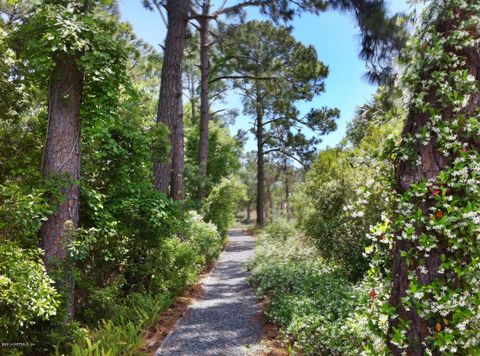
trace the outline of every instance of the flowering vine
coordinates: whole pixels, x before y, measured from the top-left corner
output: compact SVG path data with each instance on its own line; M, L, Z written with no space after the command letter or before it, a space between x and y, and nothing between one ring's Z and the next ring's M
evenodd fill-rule
M395 162L396 174L392 181L394 208L393 214L385 217L383 222L374 228L370 237L374 242L371 250L375 252L371 274L375 278L385 278L391 285L391 294L377 310L389 317L387 335L390 349L396 354L465 354L480 350L480 138L480 0L444 0L432 2L423 12L420 24L403 57L404 70L402 82L410 107L400 144L391 146L386 153Z

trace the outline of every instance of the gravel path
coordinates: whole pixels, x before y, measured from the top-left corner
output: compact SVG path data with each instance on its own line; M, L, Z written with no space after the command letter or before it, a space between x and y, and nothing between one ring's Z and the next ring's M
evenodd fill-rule
M226 249L210 274L203 283L204 291L200 299L194 301L185 314L179 321L173 331L167 336L155 355L176 355L180 356L197 355L233 356L242 355L248 355L252 352L249 346L255 344L260 338L262 333L260 304L246 280L247 274L245 262L254 255L255 238L243 234L241 229L231 229L229 236L229 241Z

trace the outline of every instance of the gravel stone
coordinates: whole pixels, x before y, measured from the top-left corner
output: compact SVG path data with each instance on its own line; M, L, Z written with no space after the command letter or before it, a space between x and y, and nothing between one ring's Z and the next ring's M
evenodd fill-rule
M262 335L261 310L259 302L246 280L248 273L245 266L245 262L254 256L255 238L244 234L241 229L231 229L229 235L229 241L226 248L208 277L203 281L204 291L201 297L193 302L156 352L155 356L163 355L174 356L204 355L227 356L248 355L252 353L251 346L260 340Z

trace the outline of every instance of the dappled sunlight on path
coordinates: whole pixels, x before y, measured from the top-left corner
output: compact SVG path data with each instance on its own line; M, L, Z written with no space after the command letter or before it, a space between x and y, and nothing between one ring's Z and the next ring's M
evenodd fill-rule
M203 283L204 292L200 299L194 301L172 332L168 335L155 355L233 355L248 355L250 346L261 338L262 332L260 304L246 280L247 274L245 262L254 255L255 239L251 236L244 235L241 229L231 229L229 236L229 241L226 249L210 274Z

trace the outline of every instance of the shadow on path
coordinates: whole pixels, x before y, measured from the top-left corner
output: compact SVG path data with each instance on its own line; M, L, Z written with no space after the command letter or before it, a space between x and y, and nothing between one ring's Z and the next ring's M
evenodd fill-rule
M227 356L248 355L248 346L257 342L261 337L262 333L260 304L246 280L248 274L245 267L245 262L254 256L255 239L251 236L244 235L241 229L232 229L229 234L229 243L211 273L203 282L204 292L200 299L194 301L185 314L179 321L173 331L167 336L155 355L176 355L180 356L197 355L223 355Z

